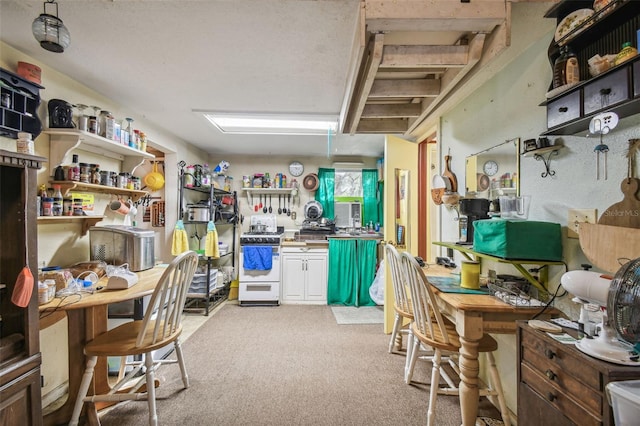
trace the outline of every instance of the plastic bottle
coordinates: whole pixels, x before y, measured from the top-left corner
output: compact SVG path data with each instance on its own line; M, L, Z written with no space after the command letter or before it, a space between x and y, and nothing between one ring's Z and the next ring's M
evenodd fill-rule
M62 216L63 212L63 198L60 185L54 185L53 203L52 207L53 211L53 216Z
M73 181L80 181L80 171L78 159L78 155L77 154L73 154L72 159L72 163L69 168L68 175L68 180Z
M631 41L623 43L621 51L617 54L614 61L614 65L618 65L625 61L634 57L638 54L638 50L632 46Z
M560 51L560 55L554 63L553 74L553 87L555 88L570 84L580 82L579 64L576 55L570 50L569 46L563 46Z

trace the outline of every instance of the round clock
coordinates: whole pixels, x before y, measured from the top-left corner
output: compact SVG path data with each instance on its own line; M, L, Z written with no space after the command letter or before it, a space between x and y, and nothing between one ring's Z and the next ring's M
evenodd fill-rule
M295 177L301 176L303 173L304 169L303 164L297 161L293 161L289 166L289 170L291 175Z
M495 175L498 171L498 165L495 161L491 160L485 162L483 166L483 170L486 175L491 176Z

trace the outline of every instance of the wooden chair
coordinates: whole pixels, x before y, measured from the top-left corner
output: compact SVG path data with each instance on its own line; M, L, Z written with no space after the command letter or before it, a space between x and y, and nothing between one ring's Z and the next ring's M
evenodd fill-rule
M441 362L443 354L458 353L461 346L459 337L452 322L447 323L439 310L431 286L419 265L411 254L404 252L402 256L402 262L406 269L414 316L414 320L412 324L412 334L415 346L423 344L434 349L434 354L431 359L433 364L432 370L429 403L427 418L427 426L435 425L436 401L438 393L450 394L459 396L459 390L456 386L445 389L439 389L440 381ZM485 354L489 364L490 374L490 386L480 390L480 396L497 397L499 407L503 421L506 426L510 425L509 413L506 405L498 372L492 352L497 349L497 342L486 333L479 343L478 351Z
M187 292L197 266L198 256L194 251L188 251L178 256L168 265L152 295L142 320L125 323L98 336L84 347L84 352L87 357L86 368L75 403L70 425L77 425L84 402L138 400L147 399L149 408L149 425L157 425L155 394L155 372L162 364L179 363L185 389L190 385L179 339L182 330L181 321ZM142 355L143 360L105 395L87 395L92 379L98 357L110 356L125 357L129 355ZM151 352L170 344L174 344L177 360L154 360ZM122 388L135 378L133 386L126 391ZM135 377L144 366L146 373L139 377Z
M400 351L402 348L402 335L410 333L410 323L413 322L413 314L411 304L408 295L409 290L407 286L406 275L402 269L401 259L400 254L392 244L387 243L385 246L385 254L390 270L392 284L394 292L394 305L395 317L388 350L391 354L396 345ZM409 327L404 328L403 324L405 320L409 321ZM410 338L407 343L410 344ZM407 353L409 352L409 348L407 348Z

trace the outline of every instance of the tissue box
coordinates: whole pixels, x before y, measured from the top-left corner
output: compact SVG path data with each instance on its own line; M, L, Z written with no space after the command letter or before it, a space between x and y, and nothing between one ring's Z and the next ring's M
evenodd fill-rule
M493 219L473 221L474 229L473 250L482 253L513 260L535 260L562 261L562 251L561 228L560 224L548 222L521 220Z

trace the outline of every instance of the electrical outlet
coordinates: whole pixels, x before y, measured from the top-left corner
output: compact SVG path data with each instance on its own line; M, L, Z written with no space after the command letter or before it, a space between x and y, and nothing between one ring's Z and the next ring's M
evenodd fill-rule
M588 223L595 224L597 219L597 209L568 209L568 238L578 238L578 223Z

